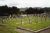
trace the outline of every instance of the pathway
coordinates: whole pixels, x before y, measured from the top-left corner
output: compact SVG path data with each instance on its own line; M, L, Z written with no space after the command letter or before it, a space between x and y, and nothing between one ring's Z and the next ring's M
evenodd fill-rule
M17 31L20 33L50 33L50 28L45 29L38 32L34 32L29 30L27 30L23 28L17 28Z

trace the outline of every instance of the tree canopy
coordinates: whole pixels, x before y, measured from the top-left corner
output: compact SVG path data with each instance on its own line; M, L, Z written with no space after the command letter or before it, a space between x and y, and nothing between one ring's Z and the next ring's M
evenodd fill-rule
M49 12L50 11L50 7L46 7L42 8L38 7L40 8L34 8L30 7L23 11L20 11L20 8L14 7L16 6L9 7L6 5L4 6L0 6L0 15L13 15L13 14L17 15L22 13L25 14L40 14L45 12Z
M6 5L4 6L0 6L0 14L2 15L6 15L6 14L10 15L11 13L11 15L16 14L18 14L20 10L20 9L14 6L13 7L9 7Z

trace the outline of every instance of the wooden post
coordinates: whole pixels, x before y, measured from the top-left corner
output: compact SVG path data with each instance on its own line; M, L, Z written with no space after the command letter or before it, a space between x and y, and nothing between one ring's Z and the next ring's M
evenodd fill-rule
M21 26L22 24L22 16L21 18Z

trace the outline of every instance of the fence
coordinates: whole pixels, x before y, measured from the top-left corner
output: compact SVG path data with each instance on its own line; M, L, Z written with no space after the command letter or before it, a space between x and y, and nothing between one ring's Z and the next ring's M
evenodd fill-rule
M50 19L49 18L47 14L31 14L27 15L20 15L20 17L16 17L18 20L19 18L20 24L27 23L31 24L33 22L39 23L42 22L46 22ZM2 18L2 19L0 18L1 20L5 20ZM4 16L4 18L5 18L5 17ZM10 18L10 17L9 16L9 18ZM6 17L6 19L7 19L7 18Z
M19 19L21 19L21 24L26 23L32 24L30 23L34 22L38 23L42 22L46 22L50 19L49 18L47 14L32 14L30 15L21 15Z

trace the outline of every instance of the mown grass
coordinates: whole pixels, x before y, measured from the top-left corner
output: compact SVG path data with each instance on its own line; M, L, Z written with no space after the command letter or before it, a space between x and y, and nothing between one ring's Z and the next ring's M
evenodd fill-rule
M50 26L50 18L46 17L45 19L44 17L30 17L31 23L29 24L29 23L26 23L27 20L27 18L23 18L23 22L24 22L21 26L25 28L32 29L32 30L36 31L40 29L42 29L47 27ZM25 21L26 20L26 21ZM25 22L24 21L25 21Z
M50 18L46 17L45 19L44 17L31 16L31 17L22 17L22 18L7 18L7 19L3 19L3 23L2 24L5 24L5 26L0 26L0 33L18 33L15 30L19 26L29 29L32 29L34 31L38 30L46 27L45 27L50 26ZM31 23L29 23L29 19ZM0 22L2 22L1 19ZM1 24L1 23L0 24Z
M17 24L16 26L15 20L9 19L10 18L6 19L2 19L2 21L0 18L0 33L18 33L16 30Z

